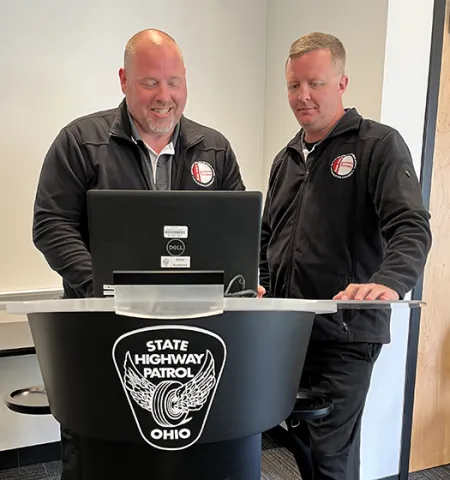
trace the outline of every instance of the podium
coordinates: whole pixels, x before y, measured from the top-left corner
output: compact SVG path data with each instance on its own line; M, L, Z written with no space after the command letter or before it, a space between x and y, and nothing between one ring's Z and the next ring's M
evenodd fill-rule
M225 298L222 305L196 311L188 304L189 315L164 315L164 311L142 314L118 309L114 298L99 299L56 300L15 303L6 306L10 314L27 314L52 414L63 427L83 437L83 480L151 479L156 480L261 480L261 433L279 425L292 413L315 315L336 312L341 302L281 299ZM345 302L347 306L356 308L359 302ZM177 308L182 312L184 305L178 304Z

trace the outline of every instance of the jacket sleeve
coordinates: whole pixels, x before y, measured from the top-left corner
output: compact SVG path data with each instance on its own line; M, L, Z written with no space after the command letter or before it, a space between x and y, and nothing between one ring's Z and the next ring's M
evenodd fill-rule
M263 211L261 227L260 255L259 272L259 284L266 289L266 296L270 296L270 275L268 266L267 253L269 242L272 234L269 222L269 203L270 201L268 197L270 191L268 191L266 196L265 203Z
M272 186L278 170L276 167L279 163L277 155L272 165L269 176L268 184L262 218L261 227L260 253L259 274L259 284L266 289L266 296L270 297L272 294L270 291L270 274L267 256L268 247L272 236L272 231L269 219Z
M86 194L89 183L89 168L83 158L82 152L72 131L66 127L59 134L51 146L44 160L39 180L35 199L33 223L33 241L38 250L43 254L51 268L61 275L64 280L73 288L79 291L86 296L92 296L92 275L91 256L83 240L81 230L82 220L85 213Z
M222 190L247 190L242 179L239 165L237 161L236 156L230 144L227 142L225 153L225 162L223 170Z
M369 282L385 285L397 292L401 298L414 287L423 272L432 241L428 210L424 208L420 184L416 174L410 152L404 140L397 131L391 130L378 144L374 152L369 172L369 188L380 222L381 232L386 244L384 260L379 270L373 274Z

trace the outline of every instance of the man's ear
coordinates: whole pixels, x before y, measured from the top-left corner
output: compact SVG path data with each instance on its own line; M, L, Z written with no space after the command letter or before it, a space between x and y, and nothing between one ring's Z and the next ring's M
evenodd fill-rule
M348 76L342 74L339 83L339 88L342 94L346 91L348 84Z
M118 73L119 75L121 86L122 91L125 95L126 94L127 86L127 79L126 72L124 68L120 68Z

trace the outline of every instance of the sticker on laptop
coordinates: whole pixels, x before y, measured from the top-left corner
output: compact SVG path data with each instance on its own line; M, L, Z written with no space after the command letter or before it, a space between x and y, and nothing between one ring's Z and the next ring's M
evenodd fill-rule
M190 268L190 257L188 256L161 256L161 268Z
M179 239L170 239L166 246L166 250L169 255L174 256L183 256L186 247L183 241Z
M331 172L334 177L341 179L345 179L351 176L354 172L356 168L357 163L356 158L354 154L348 154L344 155L341 155L333 160L331 167Z
M194 162L191 168L191 173L194 180L199 186L206 187L210 186L214 182L215 176L215 172L212 166L208 162L202 161Z
M188 227L186 226L164 226L164 238L188 238Z
M114 285L108 285L104 284L103 287L103 292L104 296L114 296L115 294L115 289Z

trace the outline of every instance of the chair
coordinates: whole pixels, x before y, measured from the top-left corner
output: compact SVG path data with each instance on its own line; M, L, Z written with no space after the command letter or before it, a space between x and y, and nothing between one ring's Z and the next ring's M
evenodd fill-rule
M293 411L287 420L292 428L296 428L301 421L308 421L314 419L322 418L328 415L332 411L333 403L327 396L304 389L299 389Z
M6 405L10 410L20 414L39 415L46 415L51 413L47 396L43 386L32 386L16 390L6 395L5 400Z

